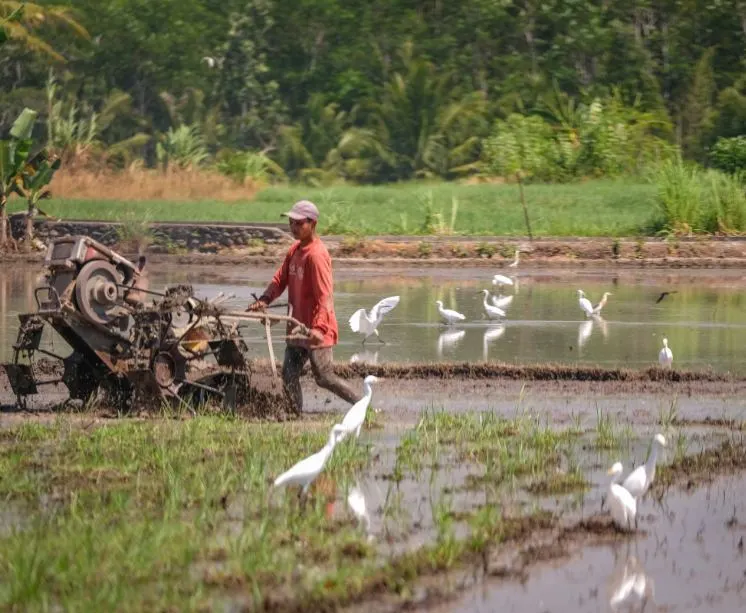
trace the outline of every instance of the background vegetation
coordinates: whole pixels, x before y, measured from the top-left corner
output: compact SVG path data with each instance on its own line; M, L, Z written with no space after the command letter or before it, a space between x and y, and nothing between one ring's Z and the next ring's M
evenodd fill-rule
M674 182L656 202L660 218L673 231L743 231L738 192L746 151L746 6L741 0L633 0L622 4L595 0L466 0L460 3L393 1L380 8L359 0L162 0L156 4L145 0L42 0L28 5L20 19L1 23L6 40L0 51L0 132L5 133L24 106L39 111L38 136L64 161L52 187L55 194L71 196L115 170L150 172L177 174L203 168L211 173L202 196L277 182L322 186L341 183L370 184L426 179L450 180L472 176L531 182L565 182L598 178L657 176ZM695 174L703 198L696 212L678 201L683 173ZM0 0L0 18L9 17L20 3ZM722 176L690 169L691 162L726 174Z

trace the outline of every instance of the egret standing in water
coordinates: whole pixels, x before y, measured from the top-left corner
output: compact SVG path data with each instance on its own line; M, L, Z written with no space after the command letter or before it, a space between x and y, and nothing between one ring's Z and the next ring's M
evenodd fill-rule
M485 289L480 291L483 293L483 306L486 316L490 319L497 319L504 318L506 315L505 311L504 311L498 307L488 303L488 298L490 294L489 290Z
M636 500L629 491L617 483L623 471L623 465L619 462L617 462L609 469L608 474L612 477L609 487L607 498L613 521L622 530L631 530L633 522L637 528L637 509Z
M279 487L285 485L295 485L302 486L302 493L305 494L308 490L310 486L322 471L333 452L335 446L339 441L346 428L340 424L335 424L332 429L327 444L318 452L300 461L287 471L276 478L274 482L274 487Z
M372 398L372 384L379 381L378 377L369 374L363 381L364 397L350 408L341 423L344 430L339 439L339 441L343 440L346 436L354 431L356 438L359 438L360 432L365 419L368 408Z
M610 292L605 292L602 297L599 303L593 309L593 315L599 315L601 311L607 303L608 297L612 295Z
M507 266L510 268L517 268L519 263L519 253L520 253L519 249L516 249L515 253L514 260L512 263Z
M650 454L645 464L638 467L632 472L628 476L623 483L624 488L635 498L641 498L648 490L652 484L655 476L657 460L659 449L666 447L666 440L662 434L656 434L652 442L652 446Z
M577 292L579 299L579 305L581 309L584 313L586 317L592 316L594 310L592 304L589 299L586 298L584 293L582 289L578 289Z
M442 301L438 300L434 303L437 305L438 311L441 317L446 325L451 325L458 321L463 321L466 319L464 315L454 310L444 309Z
M660 366L664 368L669 368L672 366L673 356L671 349L668 346L668 340L664 337L662 341L663 342L663 346L659 353L658 358Z
M359 309L349 318L349 324L353 332L359 333L365 336L362 342L364 345L368 337L375 334L381 343L385 344L378 331L378 327L385 315L398 305L400 298L399 296L391 296L381 300L367 313L363 307Z

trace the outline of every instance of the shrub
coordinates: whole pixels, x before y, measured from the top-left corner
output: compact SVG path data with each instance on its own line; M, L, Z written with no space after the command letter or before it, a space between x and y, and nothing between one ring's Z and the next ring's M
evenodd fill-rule
M658 206L665 226L673 232L687 234L700 228L700 206L702 194L702 186L700 178L700 173L696 166L686 164L680 159L660 165L657 171L656 182L658 186Z
M219 153L217 160L216 169L223 174L242 186L247 180L257 183L266 183L276 179L285 178L285 173L279 165L261 152L247 151L224 150Z
M746 229L746 194L744 186L737 176L711 170L703 174L706 217L704 221L704 229L709 232L729 233L740 232Z
M695 231L726 233L741 232L746 230L746 195L742 181L737 175L732 175L715 170L704 170L694 165L685 164L681 159L660 166L657 172L656 181L658 185L658 201L659 209L665 229L674 234L688 234Z
M746 171L746 134L731 138L719 138L709 153L709 158L713 167L724 172L733 174Z

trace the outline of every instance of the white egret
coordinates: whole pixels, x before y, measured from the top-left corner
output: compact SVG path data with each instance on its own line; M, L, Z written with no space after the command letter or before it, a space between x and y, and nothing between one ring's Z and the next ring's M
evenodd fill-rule
M510 306L514 298L514 295L501 296L503 295L497 296L492 295L491 298L492 305L496 307L504 310Z
M372 384L380 380L372 375L368 375L363 382L363 386L364 396L350 408L341 423L344 431L339 440L343 440L350 433L355 432L356 438L359 438L360 431L364 422L367 411L372 398Z
M609 469L608 474L612 476L608 492L607 501L609 505L613 521L621 530L631 530L633 522L637 528L637 518L636 514L637 510L636 500L629 491L617 483L623 471L623 465L619 462L617 462Z
M607 303L608 297L612 295L610 292L605 292L602 297L600 301L593 309L593 314L598 315Z
M666 440L662 434L656 434L652 442L652 446L650 454L645 464L638 467L630 473L623 483L624 488L630 492L636 498L640 498L647 492L654 480L659 449L666 446Z
M586 317L590 317L593 313L593 307L591 302L586 298L584 293L582 289L578 289L577 292L579 299L579 305L581 309L584 313Z
M501 286L506 285L512 286L514 284L512 279L504 275L500 274L494 274L492 281L493 285Z
M465 330L452 330L448 331L445 331L439 335L437 346L437 354L439 358L442 357L443 351L445 348L450 349L454 347L462 340L466 333Z
M506 317L505 311L498 307L488 303L489 290L485 289L480 291L483 293L483 306L486 316L490 319L498 319Z
M377 329L385 315L398 305L400 298L399 296L392 296L383 299L373 306L373 308L367 313L364 308L359 309L350 317L349 322L352 331L364 335L363 344L366 342L367 338L374 334L376 335L381 343L385 343L379 334Z
M329 440L321 450L297 463L287 471L283 473L274 480L274 487L280 487L284 485L295 485L302 486L303 495L307 492L310 486L322 471L333 451L335 446L339 441L345 430L344 426L340 424L335 424L331 430Z
M487 362L489 344L493 341L499 339L504 333L506 329L504 325L493 325L486 327L483 337L483 360Z
M458 321L462 321L466 319L464 315L454 310L444 309L442 301L437 300L435 304L437 305L438 311L441 317L444 321L446 325L451 325Z
M668 340L664 337L662 341L663 342L663 346L659 353L658 358L659 363L661 367L668 368L672 367L673 355L671 350L668 346Z
M517 267L519 263L519 253L520 253L519 249L516 249L515 253L514 260L511 264L508 265L509 268L517 268Z

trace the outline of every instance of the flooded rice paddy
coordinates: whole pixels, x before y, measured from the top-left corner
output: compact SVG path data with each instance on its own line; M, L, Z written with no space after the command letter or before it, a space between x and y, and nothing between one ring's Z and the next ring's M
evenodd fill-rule
M604 367L645 367L656 363L663 336L667 337L674 354L675 368L738 372L746 362L746 298L743 293L744 275L739 271L668 271L654 270L590 272L581 270L543 271L522 270L511 276L515 284L498 290L490 281L497 269L455 269L449 270L391 271L341 270L336 272L335 305L340 327L340 343L335 349L336 360L366 362L499 361L519 364L534 363L592 364ZM220 291L235 294L233 305L240 308L252 300L251 293L262 293L273 269L215 269L197 266L177 267L165 265L151 269L151 289L157 290L179 283L191 283L200 296L210 297ZM40 268L27 265L0 270L0 359L7 360L17 331L17 313L34 310L33 294ZM399 305L387 315L379 329L384 345L371 338L364 347L346 322L357 308L370 308L381 298L393 295L402 296ZM599 318L586 319L579 307L576 290L582 288L595 306L605 291L612 293ZM505 321L488 321L483 314L481 289L490 289L506 311ZM458 310L467 317L461 325L442 326L434 301L443 300L445 308ZM246 329L246 339L263 356L264 335L258 327ZM283 343L277 342L278 359L282 356ZM672 292L656 303L662 292Z
M271 479L299 459L318 450L346 407L306 379L307 415L301 422L268 425L205 415L191 419L101 420L89 415L0 414L0 610L303 610L572 612L599 611L738 611L746 607L746 457L743 425L746 403L741 387L710 388L662 383L621 392L612 383L544 381L401 381L385 379L374 388L373 411L360 439L342 444L304 502L291 492L271 490ZM336 276L336 307L341 333L336 360L376 362L491 361L643 368L655 363L662 335L669 337L675 367L739 373L746 359L746 315L740 272L631 271L602 273L579 270L519 272L501 325L481 320L481 288L491 288L492 270L339 271ZM614 530L604 505L610 464L622 460L626 473L644 462L656 431L667 439L653 490L640 502L638 531L629 535ZM272 271L153 268L151 289L191 282L202 296L231 291L240 307L262 290ZM32 310L37 267L0 271L0 351L6 352L15 338L16 313ZM387 344L363 348L344 322L355 309L396 293L402 300L379 329ZM606 290L612 293L600 319L586 321L577 305L578 287L596 302ZM464 324L448 331L440 325L433 301L439 299L468 316ZM263 335L247 329L247 338L263 356ZM674 292L655 304L662 290Z

